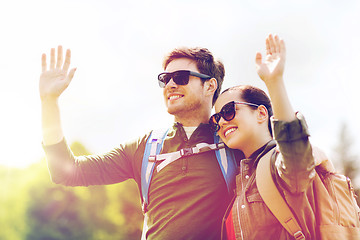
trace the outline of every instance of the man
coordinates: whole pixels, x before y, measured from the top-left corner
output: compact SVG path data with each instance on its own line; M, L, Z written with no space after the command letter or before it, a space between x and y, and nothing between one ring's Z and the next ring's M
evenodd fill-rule
M148 202L145 206L146 218L143 235L147 239L220 239L221 225L222 218L231 198L214 151L207 151L197 155L184 156L167 165L159 171L154 169L148 193ZM134 141L119 145L110 152L102 155L74 157L63 136L60 120L60 112L58 104L58 98L70 83L75 73L75 69L69 70L71 54L68 49L63 62L62 47L59 45L57 59L54 48L50 54L50 64L48 70L45 53L42 57L42 72L39 85L42 108L43 143L52 179L55 183L71 186L83 186L118 183L131 178L135 180L141 192L141 169L146 142L149 137L150 133ZM164 141L161 153L172 153L185 148L194 147L200 143L214 143L214 138L208 122L213 104L218 96L223 80L225 71L222 62L215 61L210 51L204 48L183 48L174 50L165 57L163 65L165 72L158 76L160 86L164 87L163 93L167 111L174 116L175 123L169 130Z

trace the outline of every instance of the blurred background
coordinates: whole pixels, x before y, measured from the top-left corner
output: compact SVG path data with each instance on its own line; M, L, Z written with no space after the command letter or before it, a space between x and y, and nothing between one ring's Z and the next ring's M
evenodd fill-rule
M285 78L289 94L294 107L305 115L312 135L311 142L326 151L338 170L351 178L356 188L360 187L360 143L359 78L358 67L360 63L360 2L353 0L344 1L324 0L299 2L282 0L226 0L222 1L202 0L132 0L126 1L104 0L68 0L56 1L48 0L18 1L0 2L0 107L1 111L0 126L0 227L0 239L140 239L142 219L137 188L132 180L109 186L97 186L85 188L66 188L51 183L41 145L40 102L38 92L38 81L41 70L41 53L50 53L50 48L61 45L72 50L72 66L77 68L73 81L60 99L63 128L67 139L76 154L102 153L128 140L142 135L150 130L172 125L173 119L166 111L156 77L162 70L162 59L166 53L179 46L197 46L206 47L225 64L226 74L223 89L238 84L250 84L266 89L256 74L254 61L257 50L264 53L266 36L270 33L277 34L286 41L287 55Z

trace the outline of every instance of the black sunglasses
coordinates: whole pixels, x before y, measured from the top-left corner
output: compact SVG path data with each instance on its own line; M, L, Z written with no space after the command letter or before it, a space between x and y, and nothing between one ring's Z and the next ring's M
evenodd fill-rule
M250 106L255 107L259 107L259 105L251 103L245 102L231 101L223 106L220 112L212 115L210 118L209 123L212 129L217 132L220 128L220 125L218 124L222 116L226 121L232 121L230 120L234 119L236 112L235 104L241 104Z
M203 74L187 70L178 70L180 71L170 72L172 73L167 72L161 73L158 75L158 81L159 85L161 88L165 88L165 87L171 79L178 85L187 85L189 82L189 75L201 78L203 81L206 80L211 79L211 77L205 74Z

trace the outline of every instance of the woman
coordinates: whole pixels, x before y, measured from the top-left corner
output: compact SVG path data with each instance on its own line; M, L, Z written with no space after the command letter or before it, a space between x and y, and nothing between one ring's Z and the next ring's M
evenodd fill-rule
M301 115L294 112L287 95L284 84L283 77L286 50L284 42L276 36L269 35L266 41L266 52L267 56L264 62L260 53L256 53L256 61L257 73L264 82L268 90L271 100L267 96L264 91L252 86L238 86L225 90L219 97L215 105L216 114L211 117L210 123L228 147L241 150L245 154L245 159L241 160L238 174L236 180L236 197L232 206L229 210L224 233L228 239L295 239L282 226L278 220L274 217L263 201L258 191L255 179L257 163L268 151L280 150L271 164L271 171L274 180L287 202L292 207L304 234L306 239L316 239L315 226L314 199L310 189L315 173L315 166L306 123Z

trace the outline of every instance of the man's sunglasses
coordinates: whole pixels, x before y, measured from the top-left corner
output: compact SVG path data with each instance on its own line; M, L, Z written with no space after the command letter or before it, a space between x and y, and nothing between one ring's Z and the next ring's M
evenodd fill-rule
M209 123L212 129L217 132L220 128L219 122L221 118L221 117L225 119L223 120L230 121L235 118L236 110L235 104L241 104L250 106L255 107L259 107L259 105L251 103L245 102L231 101L223 106L220 112L212 115L210 118Z
M158 81L159 85L161 88L165 88L165 87L171 79L178 85L187 85L189 82L189 76L193 76L201 78L203 81L206 80L211 79L211 77L205 74L203 74L187 70L178 70L180 71L170 72L172 73L167 72L161 73L158 75Z

